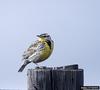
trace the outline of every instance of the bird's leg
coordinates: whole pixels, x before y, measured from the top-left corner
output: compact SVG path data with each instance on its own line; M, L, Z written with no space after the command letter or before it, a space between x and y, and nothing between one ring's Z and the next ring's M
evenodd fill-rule
M40 67L37 63L33 63L36 65L36 68L40 68Z
M46 66L40 66L36 63L33 64L35 64L37 69L46 69Z

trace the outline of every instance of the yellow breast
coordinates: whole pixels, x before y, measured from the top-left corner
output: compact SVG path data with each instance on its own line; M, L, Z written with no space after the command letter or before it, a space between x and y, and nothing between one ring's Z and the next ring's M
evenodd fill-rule
M43 61L47 59L51 54L52 52L52 47L50 50L50 48L46 42L45 41L45 46L41 53L40 57L41 61Z

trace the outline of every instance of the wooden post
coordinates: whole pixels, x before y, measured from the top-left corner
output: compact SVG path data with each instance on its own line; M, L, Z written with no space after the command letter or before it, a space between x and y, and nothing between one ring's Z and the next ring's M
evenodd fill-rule
M28 90L52 90L52 86L51 85L52 81L51 76L51 69L49 68L43 69L45 68L41 69L37 68L38 69L29 69L28 71L28 75L27 73L28 77Z
M78 65L71 65L69 66L58 67L50 68L43 68L29 69L27 73L28 79L28 90L80 90L81 88L82 85L83 87L83 69L78 69Z

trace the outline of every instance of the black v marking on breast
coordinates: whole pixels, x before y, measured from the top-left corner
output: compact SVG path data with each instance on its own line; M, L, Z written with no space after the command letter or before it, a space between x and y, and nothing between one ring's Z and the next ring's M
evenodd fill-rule
M51 50L51 42L52 41L48 40L46 41L50 48Z

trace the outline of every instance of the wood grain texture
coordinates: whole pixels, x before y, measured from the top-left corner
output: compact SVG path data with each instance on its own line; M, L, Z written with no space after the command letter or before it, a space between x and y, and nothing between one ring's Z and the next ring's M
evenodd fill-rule
M83 69L78 69L78 65L69 65L71 66L56 67L48 68L50 67L43 68L29 69L27 73L28 81L28 90L80 90L81 88L81 86L83 86L84 79L82 78L84 78L83 75Z
M83 86L83 70L53 70L52 73L52 78L53 86L53 90L80 90L80 87Z
M29 69L28 72L27 76L28 74L28 90L52 90L52 89L51 82L52 84L51 79L51 69L33 69L35 70Z

